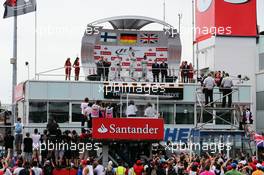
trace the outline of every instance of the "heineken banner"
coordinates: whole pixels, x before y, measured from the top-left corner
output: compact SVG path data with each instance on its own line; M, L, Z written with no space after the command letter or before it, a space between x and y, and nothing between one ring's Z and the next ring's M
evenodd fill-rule
M5 9L4 16L2 17L6 18L10 17L17 16L25 14L36 11L36 0L6 0L6 2L4 4Z

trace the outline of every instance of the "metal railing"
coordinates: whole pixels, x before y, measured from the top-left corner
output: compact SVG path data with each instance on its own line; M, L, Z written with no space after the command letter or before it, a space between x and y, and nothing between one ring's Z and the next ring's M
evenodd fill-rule
M158 68L157 70L150 68L147 69L145 77L143 76L144 72L141 68L135 68L132 71L128 66L127 68L109 67L110 68L91 66L81 66L82 73L78 76L80 81L117 81L121 81L130 82L139 81L154 82L154 74L158 76L159 82L173 82L183 82L181 73L182 69L176 68L170 68L166 69ZM66 76L65 71L65 67L60 67L50 70L41 72L36 75L35 79L38 80L48 79L57 80L65 80ZM69 76L71 80L75 80L75 73L73 67ZM196 75L192 73L194 77L193 78L187 77L189 79L193 79L188 81L188 83L194 83L194 79ZM189 71L196 72L191 70Z

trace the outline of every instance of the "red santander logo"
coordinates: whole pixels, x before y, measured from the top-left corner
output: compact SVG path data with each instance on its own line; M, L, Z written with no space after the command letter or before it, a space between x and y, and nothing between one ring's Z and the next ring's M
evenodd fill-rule
M119 140L162 140L164 136L164 123L163 119L140 118L115 118L111 119L99 118L93 118L92 123L92 131L93 129L92 135L93 139L103 139L110 140L108 139Z

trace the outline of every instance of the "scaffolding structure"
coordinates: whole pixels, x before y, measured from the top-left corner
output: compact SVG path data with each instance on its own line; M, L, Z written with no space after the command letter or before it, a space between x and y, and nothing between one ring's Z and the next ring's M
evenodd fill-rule
M223 96L220 90L217 93L215 88L213 94L213 96L217 96L218 94L218 98L207 104L205 104L205 95L204 95L202 87L198 87L196 90L196 95L195 93L196 99L196 125L194 129L197 130L205 130L209 128L205 127L211 124L214 128L218 121L220 121L222 125L231 126L226 129L226 131L231 131L229 132L236 131L242 131L242 138L241 143L247 143L251 155L253 155L253 152L252 147L256 147L254 145L255 143L253 137L254 131L251 125L246 124L242 126L242 123L243 109L246 105L240 102L239 88L233 88L231 92ZM234 96L237 95L238 97L238 101L232 103L230 107L222 107L222 99L227 97L230 95ZM204 121L205 113L207 113L212 116L212 118L207 120L208 121ZM225 115L229 116L229 120L223 117L227 116ZM243 148L243 144L242 145L242 150ZM213 129L217 130L217 128ZM200 114L199 116L197 115Z

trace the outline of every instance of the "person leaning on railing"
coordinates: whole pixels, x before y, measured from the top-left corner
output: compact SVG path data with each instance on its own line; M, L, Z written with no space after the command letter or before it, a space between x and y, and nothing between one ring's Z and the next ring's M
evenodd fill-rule
M233 82L231 78L230 78L228 73L226 73L224 78L223 79L221 83L221 86L223 93L222 107L225 107L226 105L226 96L228 96L228 107L231 107L232 101L232 92Z
M136 117L137 112L138 112L137 108L134 103L135 102L131 100L129 103L129 104L126 110L126 116L131 117Z
M213 89L216 84L215 85L215 81L212 77L211 73L209 73L207 77L207 78L204 79L203 84L203 91L205 95L205 106L207 106L209 101L210 98L210 103L212 108L213 106Z
M155 107L154 109L151 103L148 103L144 112L144 116L147 117L151 117L152 118L157 117L157 110L156 112Z

